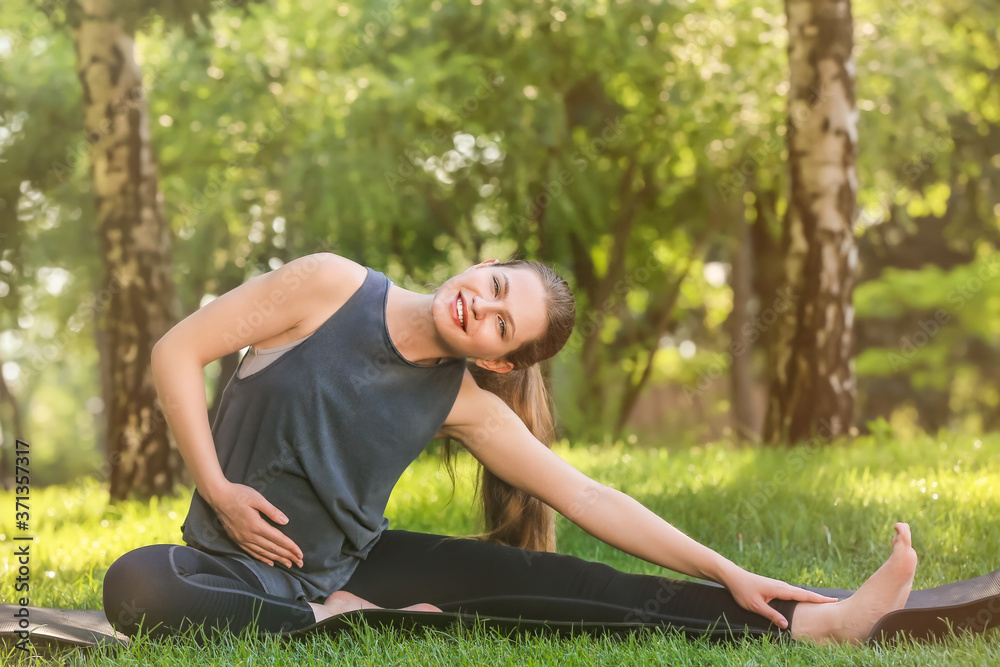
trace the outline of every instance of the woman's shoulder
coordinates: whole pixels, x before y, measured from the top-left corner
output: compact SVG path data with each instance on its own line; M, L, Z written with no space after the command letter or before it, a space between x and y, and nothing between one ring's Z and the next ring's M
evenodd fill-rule
M168 365L179 354L190 354L203 365L248 346L267 349L293 342L314 331L350 298L365 281L367 268L353 261L330 252L321 252L299 257L270 272L256 276L207 303L176 324L158 340L153 350L154 357L162 357Z
M353 293L350 285L358 286L366 279L368 268L355 261L328 251L323 251L302 256L287 263L292 270L285 279L290 280L295 276L305 277L309 274L313 274L327 287L333 290L348 290Z
M296 258L280 268L280 281L285 290L292 294L300 289L320 304L343 304L364 282L368 273L367 267L345 257L329 252L318 252Z
M368 274L368 268L346 257L329 252L318 252L299 257L289 262L281 268L281 282L286 294L293 298L299 289L308 294L308 315L294 327L295 331L289 331L267 342L269 347L300 339L313 332L346 303L350 298L364 283Z

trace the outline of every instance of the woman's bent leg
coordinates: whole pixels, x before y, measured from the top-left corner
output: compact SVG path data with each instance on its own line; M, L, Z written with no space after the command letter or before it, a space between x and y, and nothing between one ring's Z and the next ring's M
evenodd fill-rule
M239 632L255 623L258 630L268 632L291 631L312 624L315 618L311 607L305 602L280 598L267 594L251 571L236 560L212 555L187 546L173 545L153 545L140 548L125 554L112 564L105 577L103 591L105 612L110 623L120 632L132 636L141 627L151 635L156 636L177 633L192 625L202 625L207 629Z
M382 607L397 608L420 602L433 604L445 611L477 612L484 615L543 620L645 623L657 623L698 634L714 629L740 634L785 636L790 631L795 602L775 601L771 604L789 620L789 629L783 631L763 617L741 608L725 588L708 584L621 572L607 565L563 554L530 551L471 539L457 539L402 530L386 530L342 589Z

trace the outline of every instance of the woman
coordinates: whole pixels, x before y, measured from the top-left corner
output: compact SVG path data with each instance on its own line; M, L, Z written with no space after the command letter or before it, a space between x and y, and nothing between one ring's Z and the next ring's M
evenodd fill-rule
M573 621L656 621L696 633L713 627L820 642L861 642L881 616L906 604L916 564L907 524L897 524L892 556L853 596L842 602L748 572L681 533L627 495L587 478L547 448L552 425L537 363L559 351L572 331L576 311L567 284L546 266L532 262L482 262L449 279L432 294L413 293L393 285L383 274L327 252L298 258L219 297L174 326L152 349L152 369L161 405L196 486L181 545L153 545L125 554L108 569L103 596L109 621L127 635L142 626L154 633L172 633L192 623L238 631L252 624L268 633L295 630L350 609L384 607ZM435 435L459 440L484 466L482 496L491 542L391 530L382 514L393 486L406 467ZM605 565L554 553L551 507L594 536L630 554L672 570L721 583L723 587L620 572ZM215 424L208 426L202 369L209 362L252 345L226 388Z

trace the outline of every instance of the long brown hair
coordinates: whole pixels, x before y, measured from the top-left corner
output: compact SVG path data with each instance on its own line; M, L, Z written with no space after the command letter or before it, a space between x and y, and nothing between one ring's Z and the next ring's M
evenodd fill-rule
M542 280L546 294L547 328L540 338L526 343L506 356L506 360L513 364L513 369L503 374L481 368L472 360L467 361L467 366L480 388L497 394L522 421L532 434L546 446L551 446L554 437L555 425L549 390L538 363L551 357L568 341L575 322L575 307L574 298L566 281L547 265L534 261L517 259L493 265L499 267L533 269ZM481 465L476 482L476 495L481 501L484 532L468 536L536 551L556 551L553 511L545 503L501 480ZM445 464L454 489L454 479L452 440L446 437L443 448Z

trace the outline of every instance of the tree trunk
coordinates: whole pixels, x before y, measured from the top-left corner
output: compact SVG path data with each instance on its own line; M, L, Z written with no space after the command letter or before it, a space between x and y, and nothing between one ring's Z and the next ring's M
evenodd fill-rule
M784 283L795 305L786 309L779 334L778 360L770 389L765 430L767 440L796 442L814 436L830 438L847 433L852 425L855 381L851 359L853 336L852 292L858 255L852 228L856 206L857 178L854 158L857 139L851 7L849 0L786 0L789 40L790 83L787 136L790 176L790 194L783 225Z
M98 364L100 379L102 410L94 415L96 440L101 453L105 460L110 460L111 451L109 451L108 424L107 416L113 395L113 389L110 374L110 368L112 356L110 350L107 332L99 321L95 319L94 326L95 342L98 352Z
M69 14L79 18L72 30L79 77L82 86L86 136L90 145L90 164L103 268L104 327L107 337L110 395L106 407L111 497L118 498L134 495L144 497L171 493L184 466L156 403L156 394L150 371L150 349L175 320L174 289L170 273L170 235L158 200L156 168L149 133L148 112L139 68L134 55L134 35L126 32L111 0L75 0Z
M733 295L733 306L727 322L731 343L728 351L732 356L730 367L730 413L733 430L737 438L743 440L757 440L759 436L760 422L754 389L755 385L752 360L753 346L750 337L750 319L749 308L753 293L753 251L749 227L744 217L737 217L738 230L736 241L731 252L731 268L730 283Z

